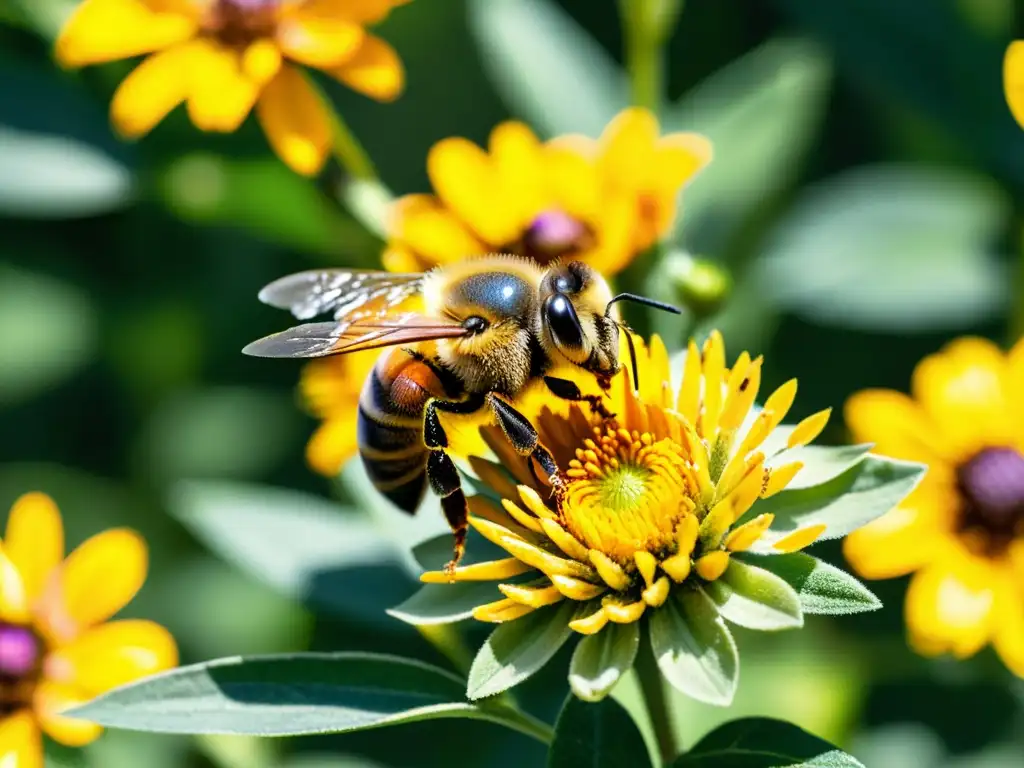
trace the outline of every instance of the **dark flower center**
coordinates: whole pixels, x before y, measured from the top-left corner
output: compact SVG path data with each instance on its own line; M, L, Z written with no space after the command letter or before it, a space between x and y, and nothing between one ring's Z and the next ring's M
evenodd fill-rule
M42 654L42 644L34 633L25 627L0 623L0 718L18 709L27 703L32 680L38 671Z
M1024 533L1024 456L1012 448L1001 447L984 449L959 467L957 474L957 483L963 499L961 526L966 531L974 530L985 535L991 547L1002 548L1018 534Z
M282 0L216 0L205 25L206 29L227 46L244 47L256 40L273 35L276 24L276 11Z
M519 248L513 249L543 264L577 252L589 246L592 241L592 234L586 225L563 211L555 209L540 213L533 221L523 237Z

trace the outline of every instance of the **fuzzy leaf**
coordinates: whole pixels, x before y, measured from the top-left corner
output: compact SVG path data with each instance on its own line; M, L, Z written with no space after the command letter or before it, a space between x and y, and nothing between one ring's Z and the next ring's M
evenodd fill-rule
M639 729L624 707L610 698L598 703L586 703L571 695L566 700L555 726L555 735L548 758L548 768L619 768L625 766L632 768L650 768L651 764L645 743ZM602 630L595 638L608 631Z
M739 658L735 643L729 630L714 604L704 592L698 589L680 592L651 614L649 625L651 647L662 673L671 685L688 696L706 703L727 707L735 695L739 671Z
M498 694L529 678L549 661L572 634L567 624L575 617L576 605L571 601L564 601L561 605L538 610L495 628L474 659L469 675L467 694L471 701Z
M809 614L843 615L880 609L882 605L878 598L854 577L843 571L810 555L799 553L767 556L760 556L743 553L740 557L758 567L771 572L785 581L796 590L803 612Z
M733 558L722 577L705 585L704 590L717 606L720 614L729 621L740 626L757 630L779 630L803 626L803 619L799 597L793 588L784 580L770 572L741 562Z
M495 582L460 582L452 584L425 584L415 593L401 604L387 610L388 614L404 622L417 626L452 623L469 618L476 607L502 598Z
M414 660L368 653L305 654L227 658L180 668L114 690L72 711L75 717L122 729L169 733L275 736L346 732L449 716L501 720L500 714L486 713L464 700L462 679L443 670Z
M672 764L672 768L865 768L858 760L829 743L789 723L769 718L745 718L726 723L703 737L691 750L677 758Z
M809 488L785 491L755 503L744 519L750 519L765 512L776 515L771 529L754 544L750 551L763 554L778 553L773 544L795 531L817 525L827 526L820 539L833 539L842 537L874 520L897 505L914 489L927 469L922 465L870 454L844 473L823 484Z
M520 113L547 136L579 132L596 138L617 112L629 104L625 74L599 44L556 4L547 0L472 0L469 4L471 30L479 42L485 67L499 92L514 112Z
M576 647L570 664L569 683L574 694L585 701L593 702L602 700L632 666L639 646L640 632L638 622L627 624L610 624L596 634L584 637Z
M765 466L769 469L799 460L804 465L786 487L786 490L796 490L808 488L823 484L844 473L863 459L873 447L870 443L858 445L830 446L809 445L782 451L766 461Z

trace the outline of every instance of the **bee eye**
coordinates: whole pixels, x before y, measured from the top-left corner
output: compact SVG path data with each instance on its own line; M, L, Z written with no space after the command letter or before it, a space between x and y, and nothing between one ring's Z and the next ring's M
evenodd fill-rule
M488 322L485 318L478 316L471 316L463 321L462 326L468 331L473 334L479 333L485 330L489 326Z

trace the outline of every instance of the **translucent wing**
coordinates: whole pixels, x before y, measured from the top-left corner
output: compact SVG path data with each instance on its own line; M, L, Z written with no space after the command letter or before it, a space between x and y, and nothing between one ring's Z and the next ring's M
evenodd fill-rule
M288 358L309 358L348 353L423 341L463 336L468 332L461 324L430 318L418 313L408 312L391 314L374 313L338 323L328 322L303 324L253 342L243 349L243 353L257 357Z
M258 297L262 302L291 312L297 319L306 320L331 311L336 320L342 320L357 312L361 315L385 314L421 292L424 275L418 273L398 274L381 271L357 270L315 270L290 275L277 280L263 288Z

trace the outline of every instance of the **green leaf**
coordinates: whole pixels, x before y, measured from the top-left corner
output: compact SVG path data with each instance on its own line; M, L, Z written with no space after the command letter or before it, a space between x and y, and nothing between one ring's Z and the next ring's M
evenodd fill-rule
M638 728L624 706L610 698L598 703L586 703L571 695L565 701L555 726L555 737L550 750L547 764L549 768L640 768L651 767L646 745Z
M457 622L471 617L474 608L503 598L495 582L460 582L452 584L426 584L401 604L387 610L388 614L404 622L418 626Z
M627 624L610 624L596 634L584 637L576 647L570 664L569 681L573 694L585 701L594 702L602 700L632 667L639 647L640 631L638 622Z
M459 677L419 661L370 653L309 653L245 658L227 658L180 668L114 690L70 712L73 716L114 728L165 733L277 736L351 732L404 723L448 717L464 717L505 722L500 712L486 712L464 701L464 683Z
M665 131L696 131L709 137L714 145L715 160L683 191L684 208L676 223L687 246L698 253L718 253L752 209L791 184L817 131L829 89L830 63L822 50L808 40L772 40L713 75L669 110L663 120Z
M703 591L697 589L680 591L652 614L649 623L651 647L662 673L671 685L688 696L709 704L727 707L735 694L739 672L739 659L737 649L731 634L717 608Z
M795 490L813 487L826 482L842 474L863 459L872 448L872 443L859 445L829 446L808 445L782 451L766 461L765 467L769 469L795 461L800 461L804 465L786 487L786 490Z
M470 26L479 43L484 65L496 88L513 112L520 114L547 137L574 132L597 137L613 117L629 103L627 83L624 74L603 48L556 5L548 0L469 0Z
M86 753L82 750L65 746L47 739L44 744L44 762L45 768L89 768L90 762Z
M779 630L799 627L804 625L799 597L791 585L771 572L731 559L729 566L724 574L718 579L705 585L704 589L725 619L740 626L757 630Z
M833 539L842 537L874 520L897 505L911 492L923 476L927 468L922 465L870 454L841 475L823 484L799 490L787 490L756 502L744 518L749 519L764 513L773 513L775 517L771 528L751 548L751 552L766 554L778 553L773 544L794 531L821 524L826 526L821 539Z
M572 634L567 624L574 618L576 607L573 601L564 601L561 605L539 609L522 617L499 626L488 638L474 659L469 675L467 694L471 701L499 694L529 678L550 660Z
M40 134L0 126L0 213L23 218L58 219L94 216L117 209L131 202L134 192L132 176L129 170L109 156L90 145L62 136Z
M726 723L705 736L689 751L675 760L671 768L865 768L858 760L829 743L790 723L769 718L746 718Z
M0 405L11 405L57 385L72 375L94 356L98 339L98 323L95 310L86 294L74 287L44 275L20 271L0 266L0 328L5 329L0 335Z
M992 317L1004 308L1010 293L1005 271L989 250L1006 225L1009 207L1005 196L993 181L953 171L909 166L877 166L853 170L809 188L779 229L756 271L761 282L777 304L816 321L885 332L955 329Z
M814 557L801 552L768 556L760 556L742 553L739 557L760 568L771 572L789 584L798 594L803 612L809 614L842 615L876 610L883 606L875 595L851 575Z
M385 609L405 599L412 592L413 583L400 564L397 552L366 517L355 511L344 512L335 505L311 495L267 487L240 484L196 481L179 484L168 505L172 513L217 554L283 593L310 602L346 617L392 628L400 627L386 617Z

